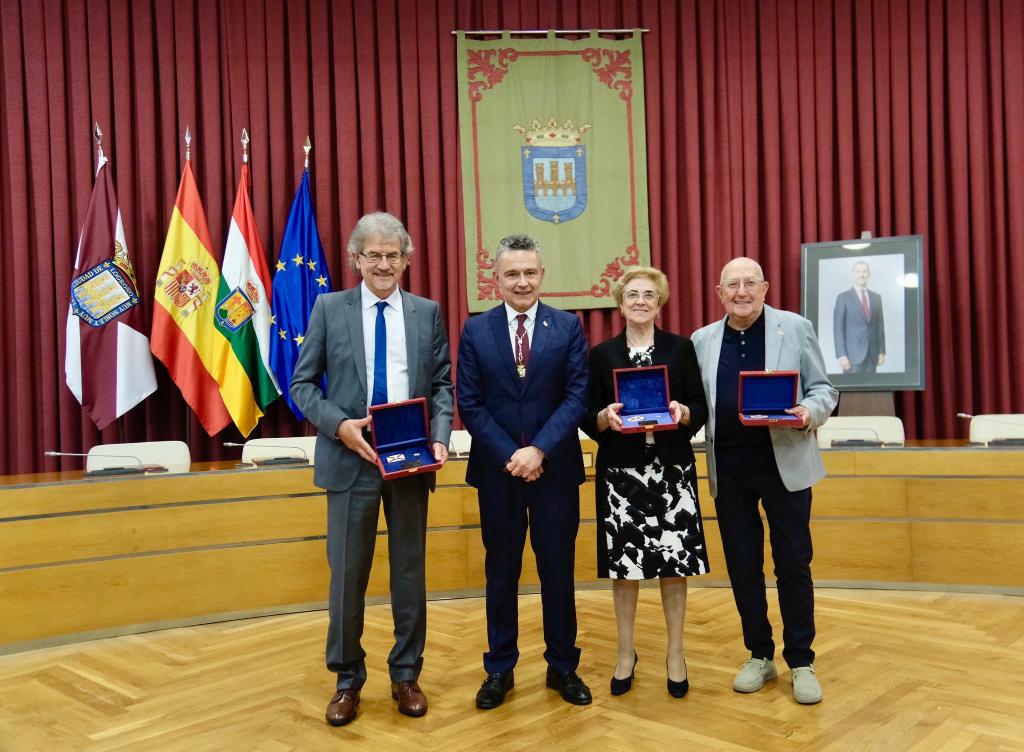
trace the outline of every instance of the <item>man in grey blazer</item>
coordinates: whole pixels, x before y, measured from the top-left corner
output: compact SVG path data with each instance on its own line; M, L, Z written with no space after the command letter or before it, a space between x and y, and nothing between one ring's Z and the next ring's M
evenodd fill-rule
M837 296L833 313L833 333L837 360L844 373L875 373L884 362L886 352L884 318L881 294L866 288L870 275L870 266L865 260L858 260L852 267L853 286Z
M812 546L810 531L811 486L825 475L814 431L825 422L837 403L837 392L829 381L812 324L801 316L767 306L764 302L768 286L759 263L743 256L725 264L716 291L728 313L725 318L694 332L692 339L701 368L709 414L706 425L708 475L736 604L740 615L745 645L752 654L733 682L735 691L752 693L777 676L771 626L768 619L763 566L763 526L758 508L760 500L768 522L783 625L783 656L791 670L794 698L805 705L820 702L822 692L813 667L813 585L810 569ZM786 411L801 418L801 428L745 427L738 420L738 386L740 370L798 370L797 405Z
M445 463L453 413L453 394L449 346L437 303L398 289L414 247L401 221L388 213L373 213L360 218L348 243L349 265L364 277L359 287L317 297L305 332L291 387L292 399L318 430L315 454L314 483L328 492L327 550L331 571L326 659L328 669L337 674L336 692L327 707L326 718L331 725L341 726L355 719L361 689L366 679L365 654L360 643L364 620L365 595L371 568L381 501L387 522L392 607L396 642L388 658L393 695L401 712L414 717L426 714L428 702L418 684L426 635L425 542L428 492L434 488L435 475L428 473L384 482L368 439L368 405L425 397L428 402L431 438L435 459ZM326 396L320 385L326 376Z

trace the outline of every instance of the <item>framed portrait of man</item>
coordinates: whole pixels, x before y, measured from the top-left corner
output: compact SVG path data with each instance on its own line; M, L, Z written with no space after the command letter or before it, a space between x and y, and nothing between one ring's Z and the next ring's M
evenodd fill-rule
M924 277L922 236L914 235L802 244L802 314L814 323L829 377L840 391L887 391L924 389Z

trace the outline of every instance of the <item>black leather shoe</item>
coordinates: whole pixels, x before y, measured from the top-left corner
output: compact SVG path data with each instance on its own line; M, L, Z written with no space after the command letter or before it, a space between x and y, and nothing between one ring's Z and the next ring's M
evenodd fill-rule
M679 699L684 698L687 693L689 688L688 677L680 681L677 682L667 678L667 687L668 693L674 698ZM685 667L685 659L684 661L684 669Z
M504 702L506 694L514 685L514 675L511 671L507 673L497 673L489 674L476 695L476 706L481 709L492 709L498 707Z
M568 703L576 705L586 705L592 703L592 698L590 690L580 677L574 671L564 672L558 672L549 666L547 670L546 681L547 687L557 689L562 698Z
M624 679L619 679L613 676L610 682L610 691L613 696L623 695L630 690L635 674L635 670L638 660L638 655L634 650L634 663L629 676Z

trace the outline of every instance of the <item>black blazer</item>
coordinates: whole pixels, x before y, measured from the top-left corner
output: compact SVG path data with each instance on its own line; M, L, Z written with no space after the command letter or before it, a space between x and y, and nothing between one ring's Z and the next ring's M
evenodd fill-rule
M670 399L686 405L690 409L691 421L689 426L680 425L678 430L654 432L655 447L662 464L680 464L685 467L695 459L689 439L704 425L707 418L707 405L694 345L688 338L666 332L655 328L653 365L666 365L668 369ZM625 331L591 349L589 361L590 372L588 410L582 427L585 432L598 442L597 468L599 472L607 467L640 467L644 460L645 433L624 434L607 429L603 432L597 430L597 414L615 400L613 369L633 367L629 357Z

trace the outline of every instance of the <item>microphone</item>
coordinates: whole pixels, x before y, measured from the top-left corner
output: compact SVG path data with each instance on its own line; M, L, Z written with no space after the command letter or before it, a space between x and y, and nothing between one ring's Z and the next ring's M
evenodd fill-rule
M956 417L964 419L977 420L980 422L1011 426L1017 429L1021 436L997 437L987 440L987 446L1024 446L1024 421L1020 420L1009 420L985 414L976 415L963 412L957 412Z
M71 456L75 457L127 459L133 460L137 465L133 466L107 466L90 470L86 469L83 477L97 477L117 475L123 475L142 474L150 472L167 472L167 468L161 465L144 465L139 457L132 455L125 455L101 452L85 453L55 451L51 450L44 452L44 456Z
M867 448L882 447L884 443L878 433L869 427L829 426L826 424L818 429L819 432L842 432L869 433L875 437L873 439L855 438L850 438L831 442L831 448L843 447L844 448L856 448L860 447Z
M258 438L246 443L253 447L261 447L294 449L302 453L302 457L298 457L290 455L283 455L268 457L253 458L250 462L257 467L291 465L310 465L307 452L302 447L295 445L285 445L276 443L260 444ZM246 444L234 442L224 442L224 447L240 447L244 448Z

